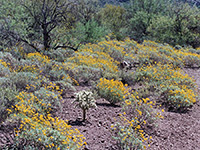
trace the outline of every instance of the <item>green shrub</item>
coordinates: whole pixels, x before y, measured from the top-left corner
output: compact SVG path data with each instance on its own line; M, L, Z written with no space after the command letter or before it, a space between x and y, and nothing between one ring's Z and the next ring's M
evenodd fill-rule
M0 77L9 76L10 72L9 68L4 66L3 63L2 65L0 60Z
M17 88L11 87L5 87L1 86L0 91L0 117L1 115L0 123L2 123L7 117L9 113L7 110L7 109L11 109L11 106L15 105L16 101L16 96L18 93L16 89Z
M148 135L148 131L146 129L151 126L151 127L155 126L155 120L160 117L161 119L162 117L159 112L156 114L152 108L155 103L148 98L144 98L140 99L137 94L138 93L134 92L125 100L123 108L124 108L124 113L119 115L114 124L111 125L112 130L114 135L114 139L118 141L119 145L118 145L120 149L126 149L124 150L135 149L146 149L145 145L150 144L150 139L153 138Z
M60 48L56 50L45 51L43 54L48 56L49 58L59 62L64 62L66 59L67 58L71 56L73 56L71 55L75 52L73 50L69 49L62 49Z
M165 87L162 87L161 91L164 91L161 93L161 97L160 97L163 102L163 104L165 104L170 108L168 109L175 110L179 110L181 111L187 108L192 106L196 101L196 96L193 90L190 89L186 87L184 88L180 88L179 86L173 85L169 85Z
M149 36L150 40L152 38L153 40L162 42L169 43L175 45L177 41L177 36L178 35L174 34L174 20L175 22L174 18L167 16L159 15L157 16L152 19L152 23L148 26L147 31L149 32Z
M81 66L78 66L74 68L69 71L69 75L75 79L79 84L80 85L91 85L92 82L97 80L101 78L102 77L102 73L100 72L102 72L100 68L92 67L83 65L79 65Z
M200 38L199 37L199 24L200 24L199 20L200 16L200 12L198 8L189 6L189 4L185 3L179 3L173 2L173 5L169 5L168 7L170 11L168 12L170 15L165 14L163 15L159 15L152 19L152 23L148 26L149 38L153 38L154 40L168 43L174 45L178 44L182 46L186 45L190 45L194 47L198 47L199 45Z
M186 56L184 56L183 61L185 66L188 67L200 67L200 56L188 55Z
M20 72L16 73L13 73L10 75L10 79L12 83L16 86L16 88L20 90L20 91L25 90L26 90L27 85L32 86L33 88L33 90L35 90L39 89L40 85L41 87L41 82L42 81L38 80L38 75L30 72Z
M62 111L62 108L59 97L59 93L53 92L49 90L44 88L43 86L41 89L40 87L40 90L34 92L34 96L36 96L37 97L36 102L38 103L38 106L41 107L41 110L47 110L45 111L56 109L59 107ZM40 101L37 102L37 98Z
M195 99L196 97L194 92L196 87L194 80L191 78L186 74L184 76L184 72L179 69L174 69L172 65L165 65L157 64L157 66L149 66L141 68L137 71L136 72L136 80L146 84L146 87L150 86L149 87L148 91L152 91L154 96L156 96L158 101L164 104L165 104L165 106L169 108L173 108L175 110L179 110L187 108L193 105L193 104L196 100Z
M92 19L91 19L85 23L79 22L77 23L75 28L72 34L74 34L75 38L79 42L84 43L82 42L90 43L94 43L101 40L107 33L108 32L106 28L104 26L100 26L96 20Z

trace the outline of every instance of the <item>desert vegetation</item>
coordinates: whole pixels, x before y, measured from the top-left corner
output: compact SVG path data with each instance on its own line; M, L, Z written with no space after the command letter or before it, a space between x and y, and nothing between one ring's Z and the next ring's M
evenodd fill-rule
M109 122L109 132L112 136L111 140L115 141L115 149L131 150L136 149L147 149L151 147L152 137L149 133L150 128L156 130L156 121L163 118L163 113L172 111L178 113L188 112L198 101L199 95L199 89L194 79L184 72L185 68L200 69L200 16L199 3L164 0L133 0L110 2L106 4L103 0L96 1L80 0L76 1L58 0L40 0L24 1L9 0L0 2L0 111L0 149L55 149L68 150L88 149L87 138L69 120L58 115L66 113L65 105L74 105L73 110L82 109L82 119L78 122L80 126L91 123L88 115L92 107L95 112L99 106L114 108L119 107L120 111L114 119L116 121ZM109 103L105 105L96 103L102 99ZM9 131L2 129L9 126ZM85 87L88 90L80 90ZM69 118L73 120L78 118Z

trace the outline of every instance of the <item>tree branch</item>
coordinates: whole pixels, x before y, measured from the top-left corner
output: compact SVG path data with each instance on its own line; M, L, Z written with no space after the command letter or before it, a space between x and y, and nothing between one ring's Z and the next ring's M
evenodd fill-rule
M54 48L55 50L59 48L67 48L71 49L75 51L78 51L78 49L81 43L80 42L76 48L75 48L71 46L67 45L62 45L64 46L59 45Z

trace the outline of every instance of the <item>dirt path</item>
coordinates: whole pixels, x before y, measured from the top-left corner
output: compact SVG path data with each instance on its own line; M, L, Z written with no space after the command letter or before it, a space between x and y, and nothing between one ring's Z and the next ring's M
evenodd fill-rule
M149 150L200 150L200 102L198 101L190 111L186 113L178 114L180 113L169 112L165 112L163 113L164 119L160 120L157 123L158 125L158 129L152 134L153 139L150 147ZM196 70L190 69L184 69L184 70L187 74L195 79L198 87L198 92L199 96L197 97L200 97L200 69Z

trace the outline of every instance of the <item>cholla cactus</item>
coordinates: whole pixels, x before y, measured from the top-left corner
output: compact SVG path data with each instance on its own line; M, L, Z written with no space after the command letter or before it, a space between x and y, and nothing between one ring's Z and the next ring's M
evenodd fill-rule
M73 103L78 102L75 107L78 107L82 109L83 111L83 121L85 121L86 117L86 111L90 108L95 108L97 107L95 101L96 103L96 101L93 96L93 93L88 91L82 90L84 91L81 91L77 93L74 94L76 94L76 98L73 102Z

